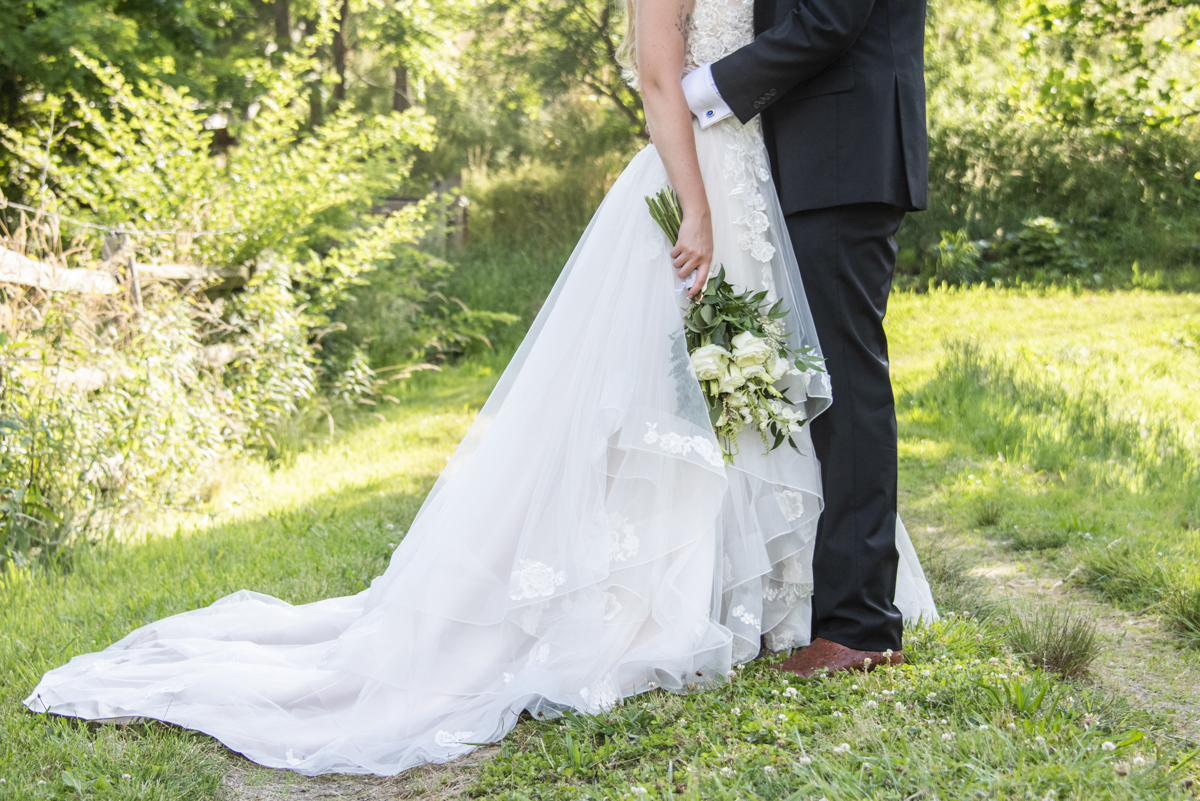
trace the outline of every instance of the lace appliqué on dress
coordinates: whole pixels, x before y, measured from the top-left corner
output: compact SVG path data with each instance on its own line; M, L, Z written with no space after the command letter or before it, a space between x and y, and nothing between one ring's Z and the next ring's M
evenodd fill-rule
M624 517L616 512L606 514L602 512L599 516L599 525L606 535L609 547L608 554L610 562L623 562L637 555L641 543L635 533L634 526Z
M716 61L753 41L754 0L697 0L693 8L692 25L687 36L687 52L685 56L685 74L692 71L701 64Z
M694 437L685 437L674 432L660 434L657 430L657 424L647 423L647 431L643 437L644 442L652 445L657 444L662 451L671 454L687 455L694 452L707 462L717 467L724 467L724 461L720 451L710 439L698 436Z
M518 562L519 569L513 573L510 582L510 599L519 600L538 598L553 595L556 587L563 585L566 580L565 572L555 570L550 566L543 563L530 560L523 559Z
M733 220L735 224L746 227L738 239L739 246L759 262L769 263L775 255L775 246L765 237L770 225L766 211L767 205L759 184L772 180L758 119L744 126L738 126L735 130L734 140L728 146L723 167L725 176L736 183L731 193L731 197L740 197L744 203L745 214ZM774 296L773 278L763 282ZM764 279L768 278L769 272L764 269Z

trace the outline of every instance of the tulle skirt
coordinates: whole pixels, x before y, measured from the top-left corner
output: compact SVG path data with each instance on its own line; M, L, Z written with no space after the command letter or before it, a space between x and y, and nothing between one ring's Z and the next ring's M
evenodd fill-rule
M652 145L634 157L593 218L521 347L427 499L385 573L361 594L297 606L243 590L212 605L143 626L102 652L82 655L46 675L25 702L31 710L92 719L151 717L209 734L258 763L311 775L328 772L394 774L418 764L450 760L507 734L523 710L548 718L568 708L593 713L653 687L684 691L701 687L758 654L762 640L776 650L808 644L814 537L822 505L819 467L806 428L796 437L800 450L785 446L769 453L755 431L742 434L734 465L724 464L687 352L680 316L686 300L671 267L666 239L649 216L644 198L669 185L661 159ZM730 283L784 300L792 347L819 347L773 186L759 129L728 120L696 134L701 166L713 214L716 256ZM908 618L937 614L915 554L901 526L897 603ZM832 400L825 375L804 384L795 375L784 380L812 417Z

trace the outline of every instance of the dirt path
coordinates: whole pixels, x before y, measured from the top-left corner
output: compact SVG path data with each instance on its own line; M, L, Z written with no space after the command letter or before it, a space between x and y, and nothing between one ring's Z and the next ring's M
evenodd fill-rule
M1019 556L988 545L983 545L980 562L972 572L986 579L996 596L1018 608L1056 607L1065 608L1096 621L1103 647L1091 670L1091 680L1112 694L1124 697L1138 707L1162 715L1176 727L1179 733L1193 741L1200 742L1200 650L1185 647L1168 631L1163 628L1157 616L1128 613L1100 600L1069 577L1063 568L1025 555Z
M375 801L419 798L430 801L463 798L474 779L481 764L495 756L500 748L492 746L482 748L465 758L445 765L431 765L411 770L395 777L331 775L310 778L291 772L260 767L235 754L230 755L231 768L224 780L222 801L315 801L319 799L335 799L347 801Z

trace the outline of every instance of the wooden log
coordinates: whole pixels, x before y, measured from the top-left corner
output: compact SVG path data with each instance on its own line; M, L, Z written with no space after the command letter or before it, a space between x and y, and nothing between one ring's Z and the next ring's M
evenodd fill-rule
M114 294L118 292L117 280L110 274L102 271L79 268L59 268L33 259L0 246L0 283L6 283L34 287L47 291L76 292L88 294Z

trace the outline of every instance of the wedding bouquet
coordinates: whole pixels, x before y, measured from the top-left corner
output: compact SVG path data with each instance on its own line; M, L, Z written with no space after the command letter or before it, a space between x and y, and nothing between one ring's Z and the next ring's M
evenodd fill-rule
M724 268L720 266L688 308L683 318L690 360L706 397L711 420L727 464L731 464L737 452L737 436L744 427L756 428L769 452L786 442L798 450L792 435L809 422L794 405L805 398L793 400L775 384L788 375L798 378L792 385L803 393L812 375L824 371L822 359L815 354L815 348L791 349L786 345L786 330L782 322L788 313L780 299L764 311L768 292L740 291L725 280ZM674 247L683 216L676 194L665 188L655 196L646 198L652 216Z

